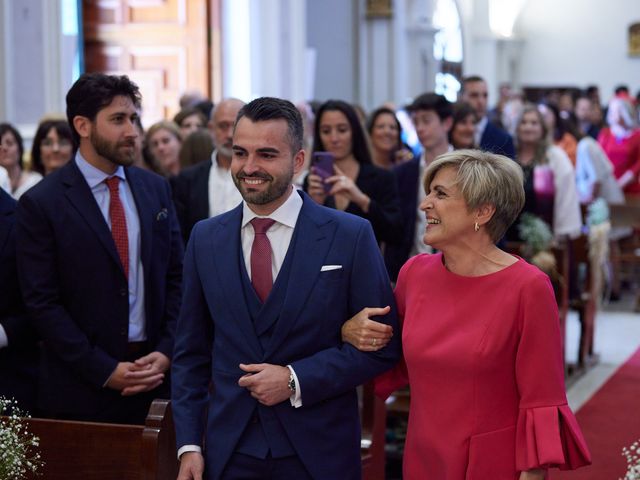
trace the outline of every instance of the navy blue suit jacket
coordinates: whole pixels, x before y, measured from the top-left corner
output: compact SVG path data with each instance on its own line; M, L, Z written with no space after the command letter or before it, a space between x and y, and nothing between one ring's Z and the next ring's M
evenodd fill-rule
M513 141L509 133L488 121L488 122L481 138L480 147L481 150L485 150L494 153L504 155L512 159L515 159L515 150Z
M396 281L399 272L401 268L408 259L414 242L419 189L424 188L419 184L420 180L420 167L421 156L417 156L411 160L395 167L394 171L396 178L399 195L399 199L402 222L400 240L393 242L388 242L385 249L385 263L391 280Z
M208 479L218 479L257 406L257 401L236 383L244 373L239 368L240 363L267 363L293 366L299 380L303 406L297 410L287 401L271 407L299 457L313 478L360 479L360 427L356 386L387 370L397 361L400 351L398 334L386 348L376 353L364 353L341 341L341 328L344 322L364 307L392 305L392 312L379 320L392 324L397 333L395 305L387 274L370 224L364 219L315 204L305 193L288 255L293 255L285 299L267 347L262 349L243 296L240 236L242 205L227 213L198 223L193 231L185 254L183 303L178 324L172 375L172 399L178 446L206 444L205 453ZM322 265L342 265L340 269L321 271ZM202 423L208 408L208 428ZM209 396L210 383L214 388Z
M8 339L9 346L0 349L0 395L9 398L13 398L18 401L20 407L30 413L35 413L36 387L38 352L37 338L34 330L26 314L19 287L16 263L15 240L15 219L16 201L0 188L0 324L4 329Z
M209 218L210 207L209 202L209 177L212 166L212 160L210 159L187 168L181 171L179 175L175 176L170 179L176 211L182 232L184 242L186 245L193 227L198 221Z
M119 393L103 386L120 361L124 361L127 355L129 311L128 298L128 284L110 231L86 181L75 163L71 161L61 169L51 174L21 197L18 208L17 251L19 274L26 306L44 343L40 383L40 406L48 411L89 415L104 409L110 402L121 398ZM182 243L168 183L159 176L135 167L126 167L125 172L138 212L141 234L141 257L144 273L146 333L151 351L159 351L171 358L175 329L181 294Z

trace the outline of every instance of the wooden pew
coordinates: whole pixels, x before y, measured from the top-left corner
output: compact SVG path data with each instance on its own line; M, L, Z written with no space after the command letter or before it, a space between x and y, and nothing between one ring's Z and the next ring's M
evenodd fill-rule
M39 476L28 476L27 479L65 480L176 480L178 470L173 419L169 401L157 399L152 404L144 425L124 425L34 418L25 419L29 431L40 438L39 451L44 464L39 470ZM384 453L386 413L385 403L373 394L373 384L369 383L362 388L361 414L362 418L362 430L361 453L364 480L384 480L385 457Z
M577 366L570 366L578 371L582 371L595 365L599 359L593 348L598 297L601 293L596 282L596 269L589 256L589 240L586 235L583 235L572 241L572 250L578 273L575 279L577 283L577 298L573 299L570 307L578 313L580 325L580 336L579 340Z
M55 420L34 418L26 420L30 431L40 438L39 452L44 463L40 470L40 476L27 478L53 480L175 480L177 476L177 465L173 420L169 401L156 399L152 404L144 426L140 425L124 425Z
M621 239L612 244L611 255L611 262L615 263L621 267L626 267L631 273L630 281L637 284L640 283L640 278L638 278L637 271L640 267L640 198L638 199L627 197L627 205L610 205L610 215L612 227L630 227L634 230L630 237ZM635 310L640 313L640 288L635 297Z
M361 452L362 470L362 476L363 480L385 480L385 446L386 424L386 407L384 401L376 397L374 393L373 383L369 382L362 387L361 406L360 410L362 426Z

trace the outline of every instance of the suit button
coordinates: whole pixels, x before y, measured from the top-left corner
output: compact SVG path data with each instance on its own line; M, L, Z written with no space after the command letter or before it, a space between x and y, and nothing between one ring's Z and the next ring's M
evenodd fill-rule
M120 295L123 296L123 297L128 295L128 290L124 288L120 289Z
M127 335L127 329L123 328L120 331L120 335L125 336L123 335Z

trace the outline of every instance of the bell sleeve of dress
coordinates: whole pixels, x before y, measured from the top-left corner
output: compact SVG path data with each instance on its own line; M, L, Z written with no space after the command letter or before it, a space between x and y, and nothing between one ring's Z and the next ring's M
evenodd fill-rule
M398 363L391 369L380 375L374 379L374 389L375 395L384 400L385 400L395 391L405 386L409 383L407 369L403 353ZM418 257L413 257L407 261L400 271L394 292L394 296L397 304L399 332L394 334L402 336L402 331L406 309L406 289L410 281L410 267Z
M520 397L519 411L516 430L516 468L520 471L538 468L558 467L563 470L575 469L591 463L591 456L582 433L566 399L560 329L556 304L550 281L546 275L541 274L529 281L521 303L520 324L520 339L516 355L516 379Z

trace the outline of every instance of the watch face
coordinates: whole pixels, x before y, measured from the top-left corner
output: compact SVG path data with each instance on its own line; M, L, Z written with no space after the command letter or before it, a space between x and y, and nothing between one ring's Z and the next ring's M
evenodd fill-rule
M294 375L290 375L288 386L291 391L294 392L296 391L296 387L295 380L293 376Z

